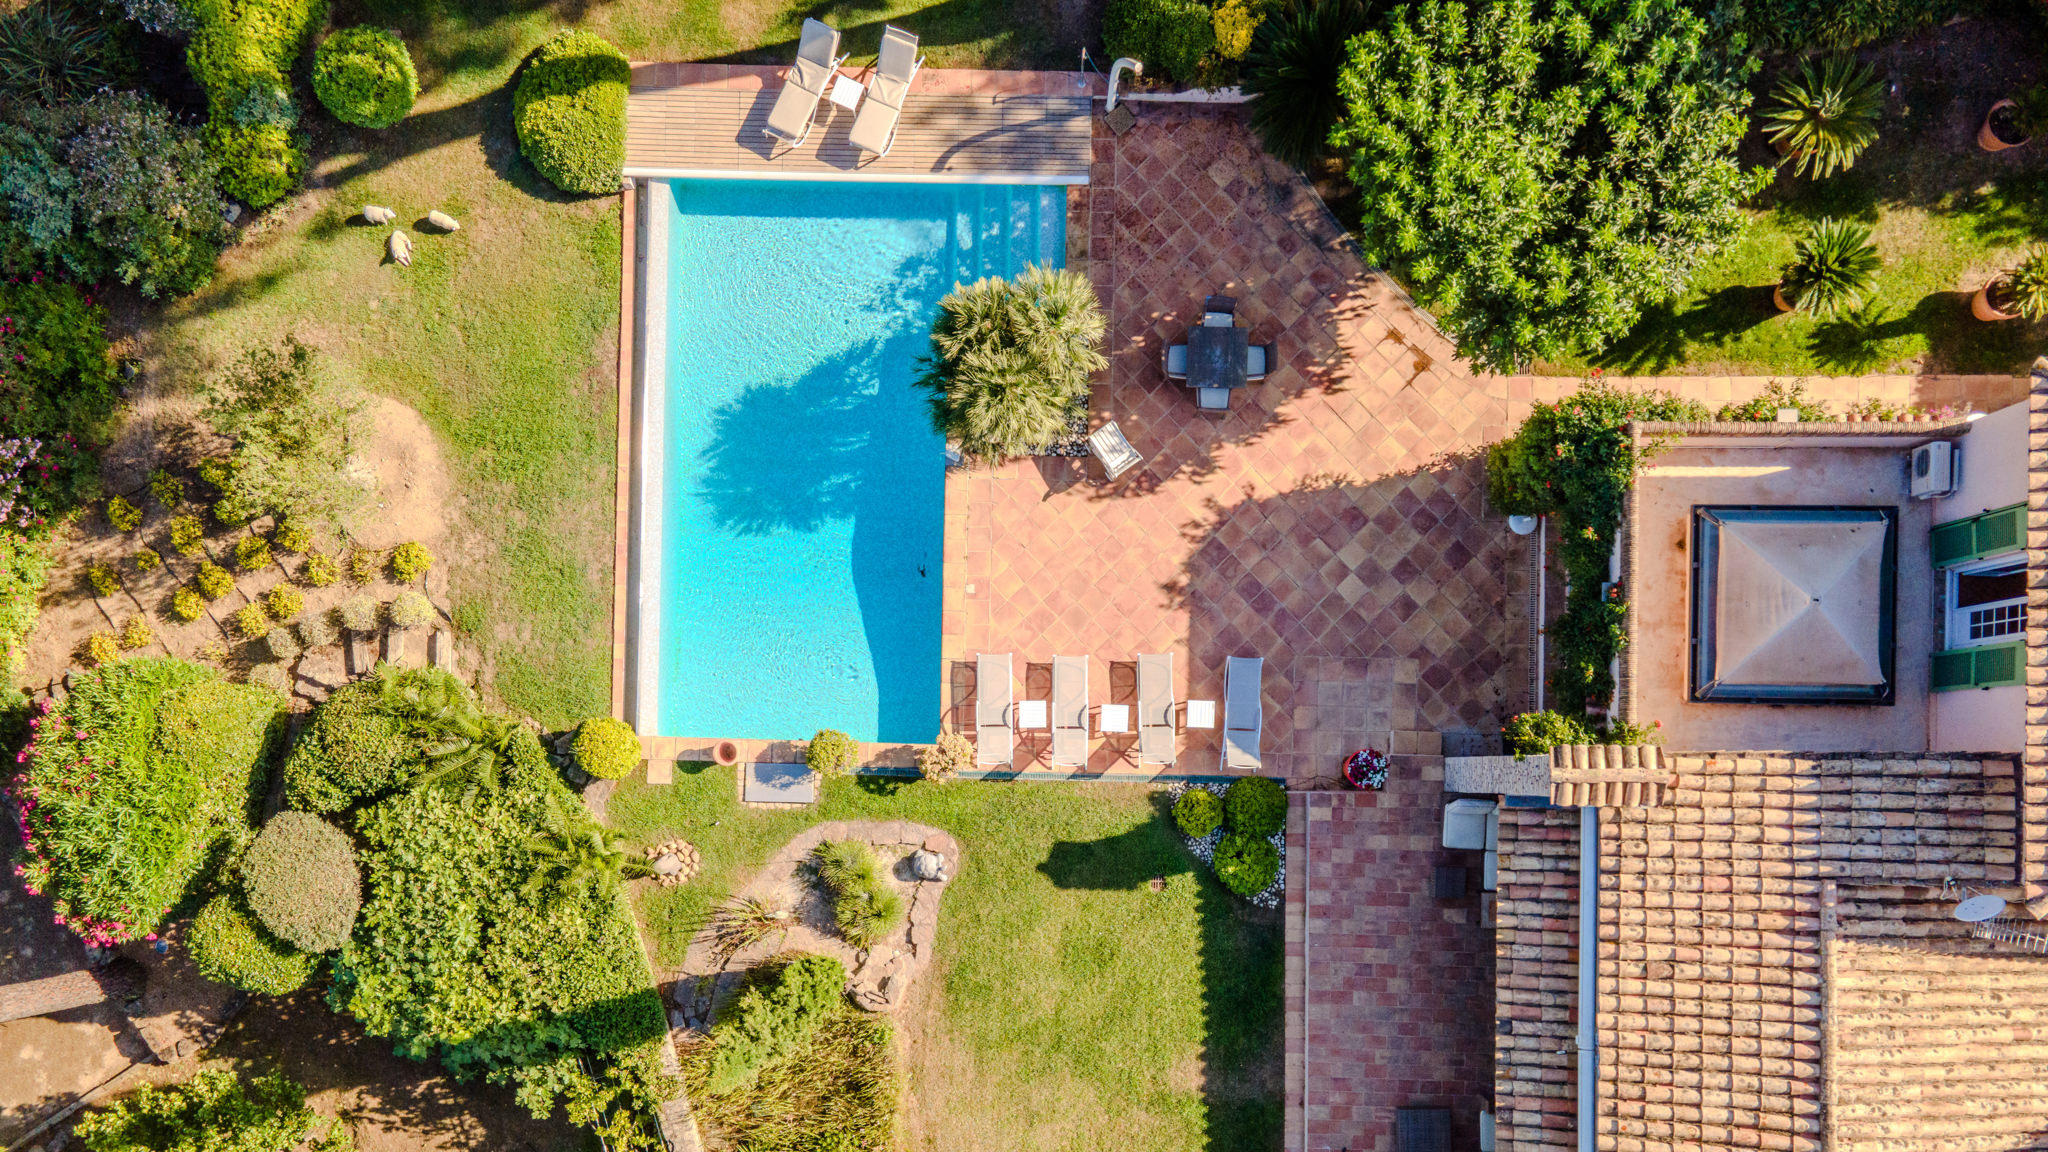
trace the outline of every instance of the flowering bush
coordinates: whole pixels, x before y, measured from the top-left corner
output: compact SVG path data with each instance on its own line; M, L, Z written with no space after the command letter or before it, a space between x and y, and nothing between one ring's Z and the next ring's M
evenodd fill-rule
M142 510L119 494L109 498L106 511L109 523L118 531L129 532L139 528L142 521Z
M238 540L234 549L236 566L245 572L255 571L271 564L272 555L269 542L260 536L246 535Z
M24 531L41 526L42 520L24 498L40 451L40 441L28 437L14 438L0 437L0 530L16 529Z
M107 346L104 310L82 289L33 276L0 280L0 510L0 526L35 532L51 519L97 496L98 464L88 448L102 441L109 431L115 397L116 366Z
M52 897L57 921L96 944L112 944L149 934L214 871L222 855L247 836L246 810L259 793L283 718L279 699L224 680L212 669L175 659L141 657L119 661L79 678L61 707L46 699L38 704L29 744L18 757L27 769L13 786L24 845L16 871L30 891Z
M172 596L170 612L180 622L188 623L197 620L205 611L205 600L199 594L188 588L179 588Z
M190 556L202 551L204 532L204 525L198 517L188 514L174 517L170 523L170 535L173 548L182 556Z
M234 578L223 568L208 561L201 564L195 577L195 582L199 593L209 600L218 600L234 589Z
M268 614L274 619L281 622L289 622L297 617L304 609L304 599L301 593L288 585L280 584L269 590L262 599Z
M1382 789L1387 781L1389 769L1389 757L1376 749L1367 748L1355 751L1343 763L1343 774L1346 782L1356 789L1376 791Z
M405 542L393 549L389 558L389 566L392 579L399 583L414 583L424 576L433 563L433 556L421 545L414 542Z
M231 622L236 632L245 639L257 639L267 636L270 623L268 615L260 603L249 603L236 610L231 617Z
M317 588L329 587L339 579L339 568L333 559L321 553L312 553L307 556L301 568L300 579L309 586Z

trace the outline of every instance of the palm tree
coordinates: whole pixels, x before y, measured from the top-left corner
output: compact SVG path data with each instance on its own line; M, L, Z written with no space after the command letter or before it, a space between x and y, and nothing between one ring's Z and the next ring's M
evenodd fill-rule
M927 391L935 427L971 457L995 460L1029 454L1066 438L1076 417L1084 416L1091 375L1108 365L1100 350L1107 324L1091 283L1078 273L1031 266L1011 282L994 277L956 288L942 300L932 334L933 353L923 358L918 385Z
M399 722L412 735L426 742L424 753L427 768L412 779L413 788L462 785L494 793L499 789L519 728L517 722L483 712L457 679L439 670L402 670L387 664L377 668L377 710Z
M1267 17L1260 25L1242 65L1242 90L1248 98L1249 122L1269 154L1296 168L1309 169L1328 153L1330 133L1343 112L1337 80L1347 59L1348 41L1367 28L1366 6L1358 0L1293 0L1283 10Z
M1779 106L1765 115L1768 137L1788 155L1797 174L1821 177L1852 166L1855 159L1877 136L1875 120L1883 101L1882 87L1871 67L1851 56L1832 56L1817 67L1811 58L1802 62L1798 76L1783 78L1773 96Z
M1870 238L1870 227L1854 222L1823 218L1795 248L1795 259L1785 267L1779 290L1786 302L1798 311L1829 317L1841 311L1856 308L1874 287L1874 275L1882 261Z
M527 850L537 864L521 890L530 896L551 892L559 899L573 899L598 894L608 882L653 875L649 862L624 850L622 837L608 836L604 830L587 819L578 819L565 810L554 791L547 793L543 830L528 839Z

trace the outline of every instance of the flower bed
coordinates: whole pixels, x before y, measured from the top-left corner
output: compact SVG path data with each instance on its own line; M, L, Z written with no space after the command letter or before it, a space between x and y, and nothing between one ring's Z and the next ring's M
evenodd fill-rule
M1256 906L1269 909L1278 907L1283 897L1286 878L1285 828L1265 838L1278 853L1279 865L1270 884L1246 898ZM1205 864L1213 866L1213 859L1218 847L1229 832L1224 825L1218 825L1205 836L1195 837L1180 833L1190 852ZM1171 785L1169 793L1175 803L1191 789L1205 790L1222 799L1230 785L1208 782L1184 782Z

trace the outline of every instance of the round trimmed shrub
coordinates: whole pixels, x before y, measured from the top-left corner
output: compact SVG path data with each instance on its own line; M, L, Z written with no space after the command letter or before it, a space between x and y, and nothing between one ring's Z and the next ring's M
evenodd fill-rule
M140 571L152 571L161 566L162 560L161 554L152 548L144 547L136 552L133 558L134 565Z
M298 629L300 638L306 649L322 648L335 643L339 640L339 632L329 614L325 612L315 612L299 622Z
M220 164L219 184L227 194L257 208L266 207L296 188L307 167L307 142L304 135L276 122L236 123L217 119L209 123L203 137L208 151ZM269 118L281 118L289 102L272 99L277 106Z
M250 535L237 540L234 550L235 563L243 572L249 572L268 566L271 562L272 556L269 542L262 537Z
M209 600L216 600L228 594L234 587L234 579L225 569L207 560L201 564L196 575L195 580L199 593Z
M299 811L283 811L266 824L241 862L242 881L249 907L264 928L291 945L311 953L334 951L347 941L360 908L361 892L355 854L347 835L317 816Z
M294 519L290 519L277 526L273 534L273 543L278 550L295 554L308 552L312 545L312 532Z
M367 595L358 595L342 602L337 609L342 627L353 632L366 633L375 631L378 626L378 601Z
M141 509L120 495L115 495L108 501L107 516L111 525L118 530L124 532L132 531L139 527L143 519Z
M1224 807L1230 831L1254 837L1266 837L1280 831L1284 826L1287 802L1284 789L1278 782L1262 777L1246 777L1232 783L1225 792Z
M187 514L177 516L172 519L169 526L172 545L180 555L190 556L201 551L204 533L204 523L196 516Z
M822 777L833 777L854 769L858 765L859 752L858 743L845 733L829 729L822 729L813 737L807 748L806 761L808 768Z
M187 941L199 972L208 979L249 991L275 996L287 995L303 987L312 976L318 958L294 948L265 930L231 895L221 894L210 900L195 919Z
M122 648L131 650L145 647L154 641L155 633L144 618L140 616L131 616L124 624L119 639Z
M399 785L409 775L418 755L415 743L407 737L400 723L377 708L378 684L367 679L340 687L313 713L310 724L294 746L284 766L285 797L292 807L311 812L338 812Z
M104 666L120 659L121 651L117 638L110 632L101 631L90 635L85 646L85 653L95 666Z
M297 658L302 653L302 647L294 631L288 625L270 628L265 637L266 646L272 657L277 661L287 663Z
M312 553L307 556L301 568L300 579L310 587L323 588L330 586L338 580L340 574L339 567L332 558L320 553Z
M1268 838L1231 831L1219 842L1212 857L1212 867L1224 885L1240 895L1250 897L1262 892L1274 882L1279 866L1278 851Z
M121 589L122 585L118 571L109 565L96 563L89 566L86 573L87 580L97 596L110 596Z
M423 577L433 564L433 558L430 552L417 542L407 542L399 545L392 551L388 559L390 573L395 582L408 584L414 583Z
M330 113L343 122L367 128L382 129L395 124L410 113L418 93L418 77L406 46L395 34L366 24L340 30L321 43L315 55L311 81L317 98Z
M1178 828L1187 836L1198 839L1206 837L1224 822L1224 803L1216 794L1204 788L1190 787L1173 806L1173 815Z
M538 47L529 59L514 96L514 123L522 154L540 174L564 191L594 194L617 192L621 184L624 156L626 96L631 77L629 61L621 51L593 33L566 29Z
M300 614L304 609L304 599L301 593L288 585L280 584L270 589L264 596L264 605L271 617L281 622L289 622Z
M173 595L170 608L171 615L181 622L189 623L198 619L205 611L205 599L189 588L178 588Z
M938 734L934 746L919 750L916 759L916 765L923 780L940 783L957 778L961 772L975 768L975 747L962 733L948 730Z
M628 775L640 761L643 751L641 742L632 728L622 721L608 717L592 717L581 724L572 744L572 750L583 770L590 775L602 779L618 779Z
M269 631L270 623L268 615L260 604L252 603L244 606L232 614L231 621L237 633L244 639L257 639L265 637Z
M432 622L436 614L432 605L424 595L417 591L409 589L398 594L389 604L389 621L393 627L403 630L420 628Z

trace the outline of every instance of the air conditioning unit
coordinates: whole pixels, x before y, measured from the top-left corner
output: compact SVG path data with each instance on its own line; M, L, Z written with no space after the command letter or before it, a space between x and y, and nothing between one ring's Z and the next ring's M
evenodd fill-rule
M1916 447L1910 455L1909 477L1910 493L1913 499L1929 499L1948 496L1956 492L1960 478L1960 449L1950 441L1936 441Z

